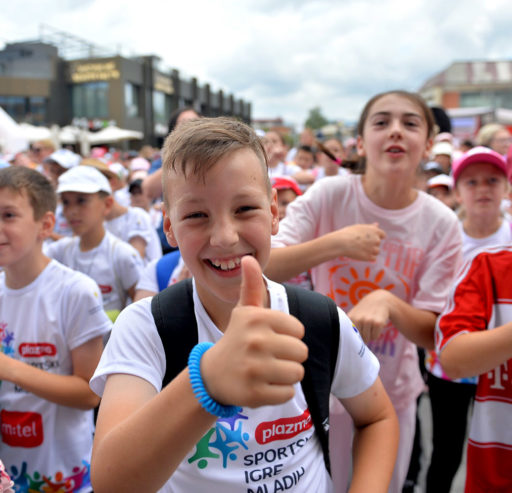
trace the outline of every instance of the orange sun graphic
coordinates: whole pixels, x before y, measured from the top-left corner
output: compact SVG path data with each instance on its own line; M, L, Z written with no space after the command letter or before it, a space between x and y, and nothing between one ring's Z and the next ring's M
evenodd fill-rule
M366 267L364 271L364 278L361 279L357 270L352 267L349 269L352 278L342 277L340 278L341 282L347 285L346 289L335 289L336 293L345 297L349 296L350 303L354 306L366 295L374 290L381 289L391 290L394 288L394 284L390 284L386 286L382 287L379 284L385 274L385 270L379 270L372 281L370 278L371 272L370 267ZM344 308L348 307L348 302L341 302L339 307Z

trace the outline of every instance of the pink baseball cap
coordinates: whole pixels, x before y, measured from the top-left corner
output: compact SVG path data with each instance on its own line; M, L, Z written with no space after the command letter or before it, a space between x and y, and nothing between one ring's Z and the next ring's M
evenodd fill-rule
M511 184L512 182L512 144L509 148L507 155L508 176L508 179Z
M507 176L507 164L503 156L489 148L482 146L478 146L471 149L463 155L452 164L452 175L455 183L457 181L462 171L469 165L477 163L488 163L493 165L502 171Z
M293 178L285 176L281 176L279 177L275 177L271 178L272 189L273 188L277 190L283 190L290 189L294 191L298 195L302 195L302 192L297 182Z

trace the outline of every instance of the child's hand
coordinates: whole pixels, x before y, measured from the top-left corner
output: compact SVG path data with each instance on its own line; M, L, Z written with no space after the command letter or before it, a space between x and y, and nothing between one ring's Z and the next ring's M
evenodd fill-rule
M294 396L293 385L303 379L304 369L301 363L307 359L308 352L307 347L301 340L304 334L304 327L296 318L285 313L264 308L267 295L260 266L254 258L247 256L242 259L242 279L239 303L232 312L229 324L225 334L220 341L204 354L201 363L201 371L208 393L221 404L255 407L284 403Z
M379 253L381 241L387 236L384 231L378 227L378 222L371 224L358 224L342 228L326 235L330 237L334 251L333 257L344 256L357 260L370 261L374 261Z
M378 339L383 329L390 322L390 311L386 301L386 297L389 292L381 289L369 293L360 300L347 314L359 331L365 343Z

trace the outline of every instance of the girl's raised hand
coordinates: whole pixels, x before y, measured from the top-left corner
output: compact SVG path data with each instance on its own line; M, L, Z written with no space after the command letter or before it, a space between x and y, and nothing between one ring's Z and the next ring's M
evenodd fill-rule
M332 232L325 235L329 242L333 252L333 258L340 256L348 257L357 260L370 261L374 261L379 253L382 240L386 237L386 233L379 227L377 222L372 224L359 224L348 226Z

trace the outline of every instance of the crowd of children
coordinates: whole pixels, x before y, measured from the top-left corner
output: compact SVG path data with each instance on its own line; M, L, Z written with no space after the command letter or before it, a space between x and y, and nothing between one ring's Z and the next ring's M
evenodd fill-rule
M336 138L318 139L308 129L294 153L278 128L259 136L246 124L227 118L202 118L188 107L177 112L160 157L153 162L138 154L112 162L99 152L86 159L46 142L34 143L31 165L0 168L0 400L1 458L17 492L207 491L403 492L417 430L417 400L427 386L432 410L433 448L426 479L426 492L449 492L464 450L468 415L470 419L466 481L466 493L512 492L511 378L508 365L512 357L511 293L506 279L512 267L512 230L508 192L511 162L509 130L495 125L481 130L477 147L463 150L448 132L439 133L433 113L418 94L398 90L374 95L362 111L353 145L360 162L355 170L353 153ZM154 196L163 197L163 234L171 251L162 256L157 221L149 217ZM425 353L426 380L419 369Z

